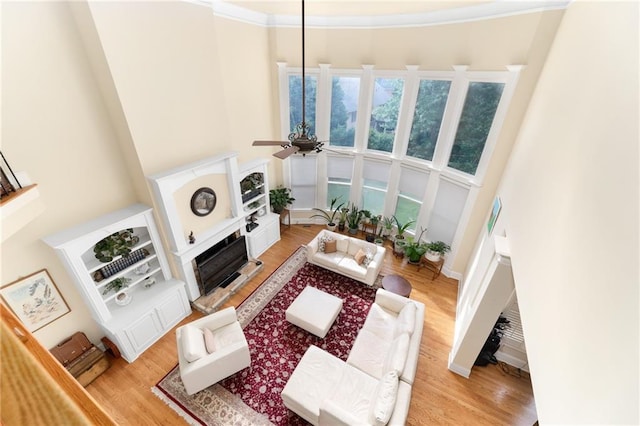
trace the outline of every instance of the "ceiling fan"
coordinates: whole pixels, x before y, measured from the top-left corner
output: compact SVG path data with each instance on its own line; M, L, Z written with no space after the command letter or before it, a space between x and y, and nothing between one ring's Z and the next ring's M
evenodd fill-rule
M304 0L302 0L302 121L296 125L295 129L288 137L288 141L263 141L257 140L253 142L253 146L280 146L284 149L272 155L283 160L295 153L299 152L304 156L308 153L315 152L320 153L325 142L317 142L317 136L309 133L309 126L305 120L305 24Z

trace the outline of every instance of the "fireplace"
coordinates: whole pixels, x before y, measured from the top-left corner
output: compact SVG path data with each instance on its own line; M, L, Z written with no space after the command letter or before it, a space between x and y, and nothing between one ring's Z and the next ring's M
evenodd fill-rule
M214 291L217 287L225 287L236 279L239 275L238 270L244 266L248 261L246 242L245 237L235 233L226 237L213 246L194 258L193 263L200 291L202 295L207 295Z

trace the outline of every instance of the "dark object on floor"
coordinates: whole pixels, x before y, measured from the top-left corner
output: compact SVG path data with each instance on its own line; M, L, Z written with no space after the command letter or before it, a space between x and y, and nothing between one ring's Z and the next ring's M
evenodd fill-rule
M477 366L485 366L489 364L498 364L498 361L494 355L499 348L502 336L503 335L502 330L509 326L509 322L504 316L500 315L474 363Z
M84 333L80 332L76 332L72 336L60 343L49 351L78 381L81 385L85 387L106 370L111 365L104 352L91 343Z

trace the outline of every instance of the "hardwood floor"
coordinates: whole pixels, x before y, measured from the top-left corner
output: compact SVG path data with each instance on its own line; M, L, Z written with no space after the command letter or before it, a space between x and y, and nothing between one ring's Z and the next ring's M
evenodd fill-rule
M457 281L441 276L432 282L432 273L424 269L418 272L416 266L405 264L388 250L382 274L400 273L413 284L411 298L422 302L427 306L417 374L413 389L408 425L533 425L537 418L529 375L523 372L521 377L515 377L516 370L505 372L500 366L474 367L470 379L466 379L446 369L453 338L457 292ZM111 368L89 385L87 390L119 425L160 424L185 424L179 416L151 393L150 389L178 363L174 332L170 332L132 364L120 359L114 360ZM290 229L283 228L280 241L260 257L264 264L262 271L228 301L225 306L237 306L299 246L311 240L323 226L292 225ZM181 323L189 322L202 315L195 312Z

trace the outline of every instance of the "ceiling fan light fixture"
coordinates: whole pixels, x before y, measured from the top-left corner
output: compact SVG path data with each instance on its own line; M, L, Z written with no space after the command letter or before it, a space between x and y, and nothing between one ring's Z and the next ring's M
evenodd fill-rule
M306 102L305 73L305 11L304 0L301 0L302 6L302 78L301 82L302 94L302 121L296 125L294 131L288 135L288 142L266 141L254 141L253 146L276 145L281 145L283 150L273 154L278 158L284 159L293 154L299 152L304 156L308 153L314 152L318 153L322 151L323 142L318 142L316 135L310 133L310 125L306 122L305 107Z

